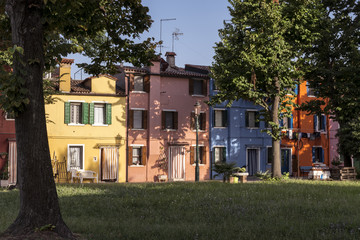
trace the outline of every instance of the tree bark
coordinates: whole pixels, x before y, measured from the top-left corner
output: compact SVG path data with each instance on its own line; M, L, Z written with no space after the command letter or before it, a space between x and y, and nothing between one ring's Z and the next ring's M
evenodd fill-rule
M271 114L272 120L273 121L275 125L272 129L272 131L273 135L277 138L272 137L272 153L273 157L272 168L272 177L282 177L281 170L280 148L280 135L281 133L278 127L279 125L279 116L278 118L279 112L280 98L279 93L280 95L280 85L279 81L277 77L275 77L274 80L274 85L276 88L277 93L275 95L273 99L273 105L271 110Z
M26 97L29 99L29 104L25 105L25 110L19 113L15 122L16 128L18 175L18 184L20 191L20 211L15 221L4 233L8 235L22 235L32 233L36 228L40 228L46 225L55 227L53 231L57 232L61 236L66 238L73 239L73 235L62 219L59 206L57 193L52 171L47 135L43 93L43 73L44 63L43 40L43 31L41 15L43 7L43 0L7 0L6 11L11 20L12 38L13 43L23 48L25 54L19 54L15 53L13 67L13 74L24 81L23 88L27 89Z

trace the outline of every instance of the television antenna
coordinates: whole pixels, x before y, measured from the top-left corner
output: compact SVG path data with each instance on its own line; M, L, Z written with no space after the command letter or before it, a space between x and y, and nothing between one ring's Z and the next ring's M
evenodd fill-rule
M174 40L179 40L178 36L181 35L183 35L177 27L174 32L172 34L172 52L174 52Z

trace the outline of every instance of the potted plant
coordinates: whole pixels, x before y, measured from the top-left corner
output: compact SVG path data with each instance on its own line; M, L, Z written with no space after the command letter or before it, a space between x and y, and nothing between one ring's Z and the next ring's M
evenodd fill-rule
M2 170L0 170L0 186L7 186L8 184L9 173L8 170L8 162L6 162L6 163Z
M215 176L213 177L222 176L223 178L223 182L228 182L237 183L238 177L237 173L244 171L246 171L246 169L244 168L236 167L236 163L234 162L228 163L224 162L222 163L218 163L214 164L213 170L218 174L213 175Z
M7 154L9 153L5 152L0 152L0 171L2 170L7 161Z
M246 172L246 168L245 167L239 168L241 167L237 167L235 170L235 171L232 175L236 177L240 180L241 183L243 183L247 182L247 176L250 175Z

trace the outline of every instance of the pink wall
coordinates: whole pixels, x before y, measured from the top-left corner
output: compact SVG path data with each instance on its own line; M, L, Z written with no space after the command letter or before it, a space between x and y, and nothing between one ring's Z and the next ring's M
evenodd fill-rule
M181 142L185 147L185 180L193 181L195 178L195 166L190 164L190 146L195 145L196 134L190 127L190 115L194 108L195 103L199 101L202 107L202 111L206 112L206 117L209 117L208 106L204 103L210 98L206 97L197 97L189 95L189 77L182 78L159 75L160 71L160 62L154 62L154 66L150 68L151 73L150 78L150 93L129 93L129 108L143 108L148 110L148 128L145 130L129 130L128 142L129 146L134 145L142 145L147 146L147 164L144 166L128 166L128 182L156 181L159 174L168 174L168 172L160 169L157 163L163 150L168 157L169 151L169 144ZM207 150L206 164L200 166L200 180L210 179L209 137L208 132L209 126L207 121L206 126L206 131L199 132L199 145L205 146ZM161 113L165 109L178 111L178 130L161 130Z
M330 164L331 166L331 161L338 157L339 155L337 151L338 138L335 136L339 127L339 126L338 122L337 122L332 119L330 119L329 122L329 130L330 144L329 142L330 148Z

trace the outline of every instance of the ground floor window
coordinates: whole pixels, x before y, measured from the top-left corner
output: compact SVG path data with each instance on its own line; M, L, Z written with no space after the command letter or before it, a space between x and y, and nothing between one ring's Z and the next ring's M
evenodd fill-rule
M217 163L222 163L226 162L226 147L215 147L213 148L214 154L214 161L215 165Z
M199 146L199 164L206 164L206 147L204 146ZM192 164L196 164L196 146L191 146L190 149L190 163Z
M147 151L145 146L130 146L129 149L128 160L128 164L129 166L134 165L132 166L141 165L146 165L146 151Z
M75 169L79 170L83 169L84 150L84 146L82 145L69 145L68 148L68 169Z

